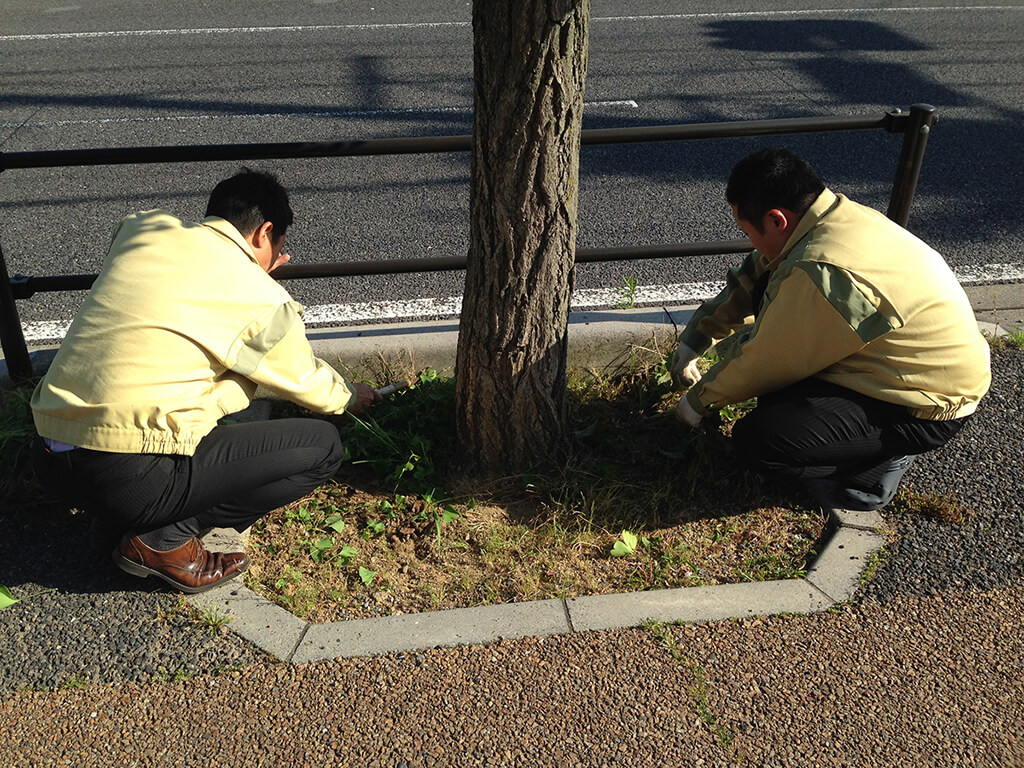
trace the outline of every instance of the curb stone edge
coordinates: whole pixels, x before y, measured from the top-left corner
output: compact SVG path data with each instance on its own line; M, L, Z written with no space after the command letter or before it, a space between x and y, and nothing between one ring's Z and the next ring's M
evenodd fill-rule
M883 525L879 513L831 510L822 548L803 578L621 593L492 605L311 625L237 582L186 598L194 607L230 617L229 629L281 662L300 663L489 643L504 639L559 635L642 626L646 621L696 623L772 615L822 612L853 597L872 554L886 543L877 530ZM221 547L228 543L235 532L217 531Z

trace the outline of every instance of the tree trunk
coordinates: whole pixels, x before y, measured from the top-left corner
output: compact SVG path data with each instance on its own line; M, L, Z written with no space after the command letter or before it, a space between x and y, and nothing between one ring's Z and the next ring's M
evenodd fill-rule
M573 280L577 219L579 151L588 42L589 0L474 0L474 145L472 161L470 245L456 365L457 428L467 459L477 468L488 472L522 471L563 459L569 446L565 387L567 326Z

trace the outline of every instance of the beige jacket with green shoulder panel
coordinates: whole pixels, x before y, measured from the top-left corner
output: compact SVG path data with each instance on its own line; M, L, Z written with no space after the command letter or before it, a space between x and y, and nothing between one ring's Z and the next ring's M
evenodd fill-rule
M700 414L780 389L809 377L817 377L877 399L905 406L915 417L932 420L956 419L973 413L990 384L989 351L963 289L942 257L919 239L878 212L825 189L803 217L778 258L771 263L755 250L732 275L723 293L700 308L679 339L700 353L716 341L733 336L719 348L720 360L685 396ZM771 273L755 320L752 294L755 281L766 270Z

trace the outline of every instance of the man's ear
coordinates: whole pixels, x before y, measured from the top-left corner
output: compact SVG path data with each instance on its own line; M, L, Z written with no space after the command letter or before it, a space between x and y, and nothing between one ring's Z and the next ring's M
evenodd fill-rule
M269 221L265 221L254 230L250 238L250 243L256 248L260 248L272 242L273 228L273 224Z
M763 220L766 227L772 230L780 232L785 230L793 220L792 213L784 209L776 208L767 211Z

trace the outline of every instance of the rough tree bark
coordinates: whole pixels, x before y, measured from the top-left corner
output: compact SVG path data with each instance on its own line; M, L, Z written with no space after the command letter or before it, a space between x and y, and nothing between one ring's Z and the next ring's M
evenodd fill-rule
M589 0L474 0L474 147L472 157L470 244L456 365L457 430L468 461L484 472L521 471L564 458L569 444L565 392L567 323L573 282L577 218L579 148L588 44Z

